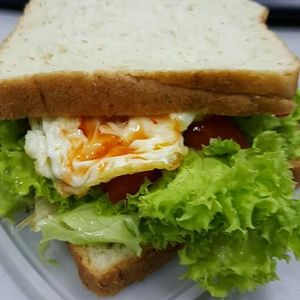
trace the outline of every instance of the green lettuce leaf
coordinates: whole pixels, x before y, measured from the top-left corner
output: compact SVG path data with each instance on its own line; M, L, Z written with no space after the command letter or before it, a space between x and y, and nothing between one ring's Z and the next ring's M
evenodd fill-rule
M300 110L300 92L299 90L295 97L296 107L295 111L291 114L285 117L280 118L270 115L262 116L242 117L234 118L235 121L244 133L246 133L251 140L257 136L265 131L269 131L271 130L277 132L283 138L284 142L282 146L285 150L288 159L293 159L300 158L300 136L299 132Z
M0 205L0 216L11 218L16 211L33 206L34 198L42 197L53 203L54 202L67 204L66 199L60 196L55 190L51 181L38 175L35 171L33 161L28 157L24 151L24 135L28 129L27 121L21 120L19 121L1 121L0 124Z
M195 281L203 288L215 296L224 297L233 289L244 291L252 290L258 285L276 279L276 259L288 259L290 250L298 257L300 253L300 202L292 200L294 185L283 147L284 140L276 132L265 132L254 139L252 148L241 150L235 142L215 140L201 152L190 150L179 169L171 172L165 172L162 180L139 195L131 198L131 205L137 205L141 220L140 231L145 242L159 248L164 247L168 244L182 243L184 247L179 253L181 263L188 266L188 270L185 276Z
M81 245L103 243L118 243L126 246L139 255L141 252L140 244L141 240L138 227L139 225L139 218L135 215L126 215L118 214L108 202L102 201L94 201L89 203L81 205L73 210L67 212L50 215L37 223L37 227L41 230L43 237L40 246L42 250L47 246L49 241L54 239L63 241L67 241L74 244Z

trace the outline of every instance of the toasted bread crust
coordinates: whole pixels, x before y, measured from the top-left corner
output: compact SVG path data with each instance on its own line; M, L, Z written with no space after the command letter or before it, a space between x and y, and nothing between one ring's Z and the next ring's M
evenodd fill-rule
M130 73L134 77L155 80L167 85L175 85L183 87L230 95L240 94L255 95L270 97L292 98L294 96L298 83L299 61L295 56L295 67L294 72L283 72L280 74L275 72L267 71L230 70L208 70L172 72L162 72L144 73L140 72Z
M176 85L164 84L158 80L141 78L123 74L97 73L92 74L80 72L60 72L0 81L0 119L17 119L26 117L63 116L74 117L78 116L123 115L153 115L186 111L198 111L204 114L235 115L251 115L272 113L278 115L290 114L294 107L293 101L278 97L258 96L254 94L230 94L207 91L203 89L188 88Z
M148 248L144 249L141 257L134 256L130 257L105 271L102 271L96 268L89 260L86 246L80 246L69 244L69 248L77 265L80 278L87 288L99 295L113 295L119 292L127 286L132 283L143 280L147 275L159 269L172 258L173 258L179 248L173 247L169 247L162 251L156 250L152 248Z

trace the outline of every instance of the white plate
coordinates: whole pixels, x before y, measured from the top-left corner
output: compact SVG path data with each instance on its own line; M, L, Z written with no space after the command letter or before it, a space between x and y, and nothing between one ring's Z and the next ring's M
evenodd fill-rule
M37 246L39 239L39 235L28 231L16 232L9 224L3 224L0 228L0 299L10 300L14 299L49 300L93 300L100 299L84 288L79 279L76 268L64 244L60 243L54 243L49 254L60 262L56 265L44 264L40 261L37 251ZM200 290L191 282L177 279L184 270L175 260L140 283L134 284L116 296L107 298L113 300L146 299L179 300L193 299L204 300L213 299L205 293L201 295ZM231 295L230 300L255 300L300 300L300 264L292 260L289 264L280 263L278 269L281 281L271 283L251 294L239 295ZM6 36L17 22L18 13L10 11L0 10L0 40ZM294 52L300 54L300 34L300 30L280 30L280 34L286 41Z

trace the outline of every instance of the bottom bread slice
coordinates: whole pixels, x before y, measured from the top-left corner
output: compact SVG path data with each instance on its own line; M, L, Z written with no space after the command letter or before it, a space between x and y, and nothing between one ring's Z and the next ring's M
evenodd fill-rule
M179 247L169 247L164 250L156 250L152 248L145 248L139 258L127 248L118 244L90 246L81 246L69 244L69 248L77 265L80 278L87 288L99 295L112 295L117 293L130 284L144 279L149 274L157 270L174 257Z

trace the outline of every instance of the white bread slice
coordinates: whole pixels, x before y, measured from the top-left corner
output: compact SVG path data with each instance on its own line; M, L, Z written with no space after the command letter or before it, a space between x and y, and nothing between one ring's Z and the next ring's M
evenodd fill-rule
M129 115L158 114L176 111L196 110L211 114L244 115L268 113L283 114L290 112L293 108L292 102L287 100L292 97L296 89L299 66L299 62L273 33L267 30L264 22L267 16L267 10L254 2L246 0L155 0L148 1L130 0L91 0L87 1L75 0L31 0L16 29L4 43L0 52L0 119L43 116L114 115Z
M157 270L174 257L179 247L170 247L163 251L155 250L151 248L145 248L140 257L138 257L125 247L118 244L91 246L80 246L69 244L69 248L77 265L80 277L85 286L94 292L99 295L112 295L117 293L130 284L144 279L149 274Z

